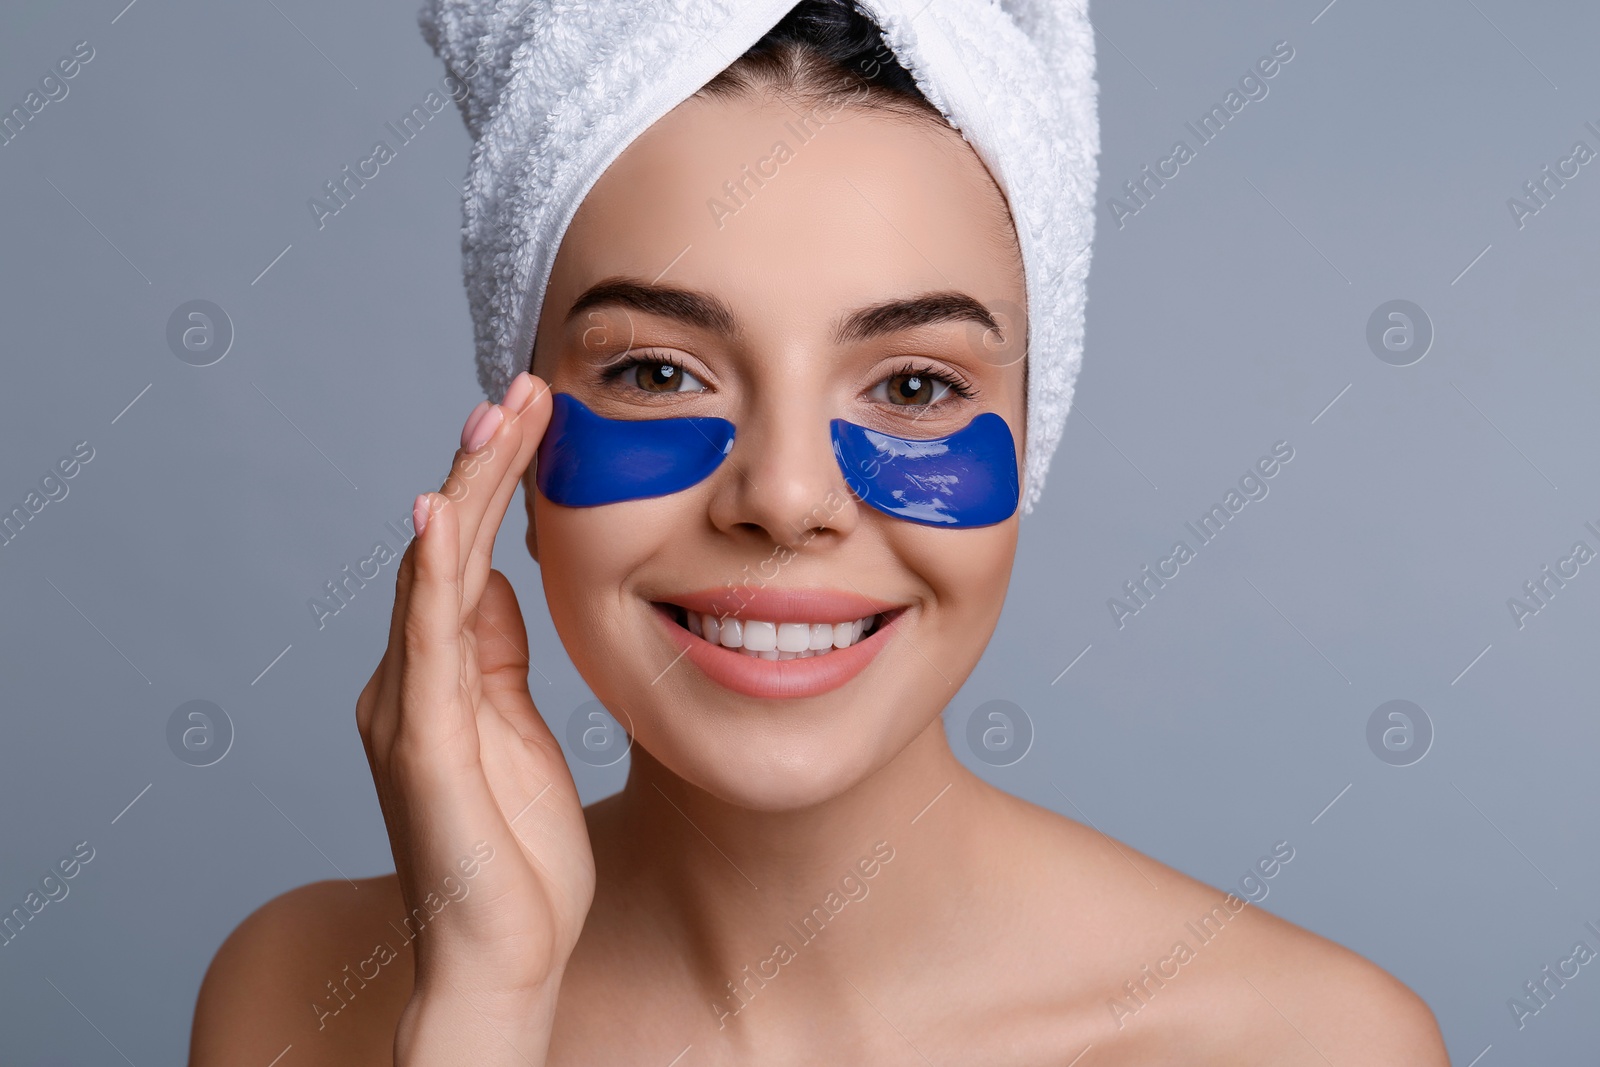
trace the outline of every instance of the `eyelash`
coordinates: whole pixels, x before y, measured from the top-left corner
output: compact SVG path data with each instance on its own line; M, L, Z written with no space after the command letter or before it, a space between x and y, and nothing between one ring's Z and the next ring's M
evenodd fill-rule
M615 362L600 369L599 373L603 382L612 383L630 370L643 365L652 365L663 364L672 366L699 379L699 375L679 361L665 354L653 355L626 355Z
M977 389L961 376L953 372L938 369L929 364L909 361L892 372L888 377L915 376L930 378L946 385L950 392L963 399L972 400L978 395ZM693 371L681 362L665 354L641 356L626 356L600 370L602 380L607 383L614 383L625 373L642 365L667 364L693 376ZM927 406L936 406L941 400Z
M908 361L888 376L914 376L930 378L946 384L951 392L963 399L971 400L977 396L977 389L964 378L952 371L940 370L928 364ZM940 400L929 406L937 406Z

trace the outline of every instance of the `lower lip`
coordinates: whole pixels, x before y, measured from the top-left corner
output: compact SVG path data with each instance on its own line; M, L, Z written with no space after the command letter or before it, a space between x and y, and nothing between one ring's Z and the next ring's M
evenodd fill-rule
M865 638L845 648L836 648L821 656L783 660L768 660L714 644L680 626L665 609L652 604L653 609L681 653L713 681L730 690L752 697L775 699L792 699L816 696L842 687L862 671L888 643L890 633L904 615L902 610Z

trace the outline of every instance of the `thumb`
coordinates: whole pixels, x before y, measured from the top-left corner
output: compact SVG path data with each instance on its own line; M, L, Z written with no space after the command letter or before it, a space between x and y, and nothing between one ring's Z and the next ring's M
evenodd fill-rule
M526 628L514 590L508 578L501 571L490 569L472 623L476 640L479 667L487 689L527 692L527 674L530 663Z

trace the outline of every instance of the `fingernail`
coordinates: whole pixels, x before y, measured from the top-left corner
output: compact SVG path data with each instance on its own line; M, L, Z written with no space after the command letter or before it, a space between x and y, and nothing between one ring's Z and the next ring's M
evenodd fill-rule
M489 401L485 400L479 402L466 419L461 435L461 444L464 449L476 425L491 405Z
M527 372L522 372L514 379L507 389L501 402L501 406L513 412L520 412L533 394L533 376Z
M416 537L421 537L425 530L430 515L427 494L419 494L414 501L413 510L413 520Z
M504 411L499 405L492 405L477 421L472 429L464 448L470 453L478 451L490 438L503 420Z

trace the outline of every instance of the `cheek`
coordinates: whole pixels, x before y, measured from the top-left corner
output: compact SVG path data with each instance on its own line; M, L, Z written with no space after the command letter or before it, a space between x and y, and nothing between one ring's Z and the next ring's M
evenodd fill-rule
M575 663L581 647L618 640L621 609L632 595L629 581L642 565L670 544L672 530L681 528L682 520L668 498L594 507L577 508L554 505L535 490L534 509L541 575L551 616Z
M603 575L614 569L619 562L631 555L629 539L639 532L636 524L620 520L619 516L632 509L626 504L595 507L568 507L554 504L534 488L534 517L542 557L548 552L550 560L541 559L541 564L558 573L552 577L572 576L586 583L592 583L595 575Z
M987 643L1004 603L1017 548L1020 517L1016 514L1002 523L970 530L949 530L896 522L886 524L885 532L900 563L931 589L931 602L918 629L926 632L928 641L938 641L970 669Z

